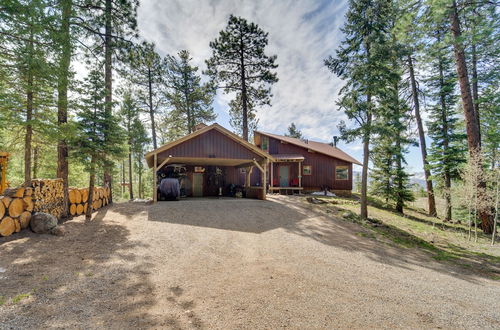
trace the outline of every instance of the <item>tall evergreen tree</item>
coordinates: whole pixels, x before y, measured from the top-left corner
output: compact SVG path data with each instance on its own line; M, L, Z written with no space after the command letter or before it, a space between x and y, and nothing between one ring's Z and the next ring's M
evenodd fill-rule
M113 157L122 155L124 151L123 145L124 135L122 130L118 124L118 120L113 114L109 114L106 109L107 101L106 97L107 93L105 86L105 77L99 66L97 65L91 69L87 78L81 85L81 98L78 112L77 113L77 127L72 149L76 157L86 164L86 168L89 174L89 201L93 201L93 195L97 170L106 166L106 164ZM89 203L85 216L86 220L91 220L92 211L92 203Z
M386 55L384 58L386 62L386 70L383 76L385 83L384 91L379 99L379 121L374 127L376 134L372 156L374 167L372 178L375 182L375 192L384 194L386 199L394 201L396 210L402 214L405 202L415 200L409 183L409 176L404 167L406 163L405 155L408 151L408 146L413 142L410 138L408 130L410 115L409 107L406 103L403 92L405 88L402 80L403 72L403 62L405 51L401 44L397 40L395 30L391 28L392 39L388 44ZM397 10L391 18L394 24L397 19Z
M133 121L131 127L132 135L133 137L131 147L134 166L136 170L138 178L138 187L137 189L139 198L144 198L144 186L143 182L144 162L144 155L146 152L146 146L151 142L146 133L146 130L142 122L139 117L135 117Z
M456 115L457 97L455 90L457 81L453 66L452 58L450 57L451 49L445 42L446 26L442 23L434 26L433 42L427 50L428 54L429 72L435 73L427 78L428 94L433 103L429 110L431 120L427 123L429 135L432 139L429 157L430 167L442 188L445 199L445 221L450 221L452 217L451 188L452 180L459 178L459 172L460 164L464 164L465 156L463 147L465 135L459 131L457 113Z
M73 51L73 47L75 35L71 29L71 19L74 15L73 10L73 0L59 0L58 4L59 10L59 26L54 35L57 46L57 59L58 63L57 80L57 100L59 135L57 150L58 154L57 169L56 176L63 179L63 209L62 218L68 217L68 193L69 181L68 148L66 134L66 128L68 120L68 100L69 82L71 73L70 68Z
M53 84L53 63L48 61L50 52L50 35L46 27L52 22L53 18L49 13L47 2L41 0L31 1L16 0L6 3L2 7L0 31L2 46L5 51L2 58L10 76L16 78L16 84L9 90L14 94L11 100L15 102L15 110L24 113L22 117L14 115L11 119L19 119L23 122L17 122L25 128L24 145L24 181L30 181L32 177L32 144L34 131L38 122L34 115L38 108L52 102Z
M404 46L405 57L406 57L405 63L408 73L408 78L410 86L410 91L414 114L414 118L416 123L419 137L419 144L422 157L424 176L425 176L429 215L433 216L437 216L436 206L433 183L427 156L428 155L427 148L426 135L422 118L420 98L422 93L419 87L419 78L417 70L418 65L421 58L421 50L425 33L422 28L422 24L419 20L419 15L422 8L422 1L396 1L400 13L396 21L395 32L400 43Z
M288 128L288 132L284 135L287 136L300 139L302 138L302 134L300 130L296 127L295 123L292 122Z
M348 118L355 122L356 127L348 127L344 122L339 125L343 139L350 141L361 137L363 144L363 163L361 193L361 218L368 218L367 199L368 165L370 154L370 142L373 132L373 122L376 118L377 113L376 102L383 90L382 76L386 70L383 62L384 57L379 55L385 54L388 46L389 37L387 33L390 28L390 17L392 8L390 2L382 0L350 0L345 24L342 29L345 38L336 53L336 57L329 57L325 62L326 66L335 74L344 80L345 84L340 92L341 98L338 103L340 110L344 111Z
M172 127L178 134L184 135L188 133L192 133L196 124L209 122L215 120L216 116L213 109L212 105L215 95L215 90L210 83L201 84L201 76L197 74L198 68L190 64L191 60L190 53L186 50L181 50L178 54L178 58L171 56L166 56L166 65L167 69L166 80L168 87L166 93L166 97L173 110L167 115L171 118L175 118Z
M93 47L99 52L104 52L104 58L105 86L106 94L106 111L110 117L113 115L113 65L117 55L130 48L132 44L130 39L137 36L137 14L138 0L123 0L119 1L107 0L99 0L92 2L84 2L77 5L82 11L82 15L75 24L88 32L90 36L94 37L97 45ZM112 162L106 162L104 169L104 185L108 186L111 192L109 200L112 203Z
M219 37L209 44L213 53L211 58L207 62L207 74L211 76L216 85L227 93L236 93L237 102L233 103L231 115L239 117L232 122L239 123L241 117L241 125L242 137L248 141L249 135L249 123L248 119L257 106L270 105L271 93L271 85L279 80L273 69L277 69L276 55L271 56L265 55L265 49L268 43L268 33L264 32L256 23L249 23L246 19L231 15L226 30L220 31ZM250 103L255 107L249 107Z
M152 142L155 149L158 147L157 140L157 128L156 117L165 103L164 93L165 71L164 64L160 56L156 51L153 43L144 42L131 48L129 55L129 67L130 71L127 77L138 89L137 93L139 105L149 114L150 119Z
M137 133L143 133L141 132L134 132L134 124L139 118L139 111L133 99L131 90L129 89L123 93L123 97L120 114L121 118L123 118L122 124L124 126L127 137L128 168L129 170L128 176L129 186L129 199L132 200L134 199L133 188L133 156L134 140Z

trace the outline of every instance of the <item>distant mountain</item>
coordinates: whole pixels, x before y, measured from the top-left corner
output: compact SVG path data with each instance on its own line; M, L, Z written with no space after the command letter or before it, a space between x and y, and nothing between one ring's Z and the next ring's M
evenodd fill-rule
M424 172L414 172L410 178L410 183L419 185L423 188L426 188L426 183L425 176ZM359 171L353 171L353 186L355 186L357 181L357 177L361 178L361 172Z

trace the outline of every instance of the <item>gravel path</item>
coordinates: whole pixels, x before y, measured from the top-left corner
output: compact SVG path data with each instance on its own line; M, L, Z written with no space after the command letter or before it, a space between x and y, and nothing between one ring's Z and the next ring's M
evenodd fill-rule
M0 308L0 329L17 328L171 328L180 329L203 328L233 329L238 328L394 328L500 328L500 283L474 275L452 265L435 261L424 253L412 249L396 248L363 236L364 228L315 211L299 197L273 196L267 201L228 199L194 199L148 205L137 203L119 204L101 209L91 223L85 224L81 217L63 224L68 232L64 238L46 235L39 236L27 231L0 240L0 296L8 298ZM14 303L12 297L16 297L21 301Z

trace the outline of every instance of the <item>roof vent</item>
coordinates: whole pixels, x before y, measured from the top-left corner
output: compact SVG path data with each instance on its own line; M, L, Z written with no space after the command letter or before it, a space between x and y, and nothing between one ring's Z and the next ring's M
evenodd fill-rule
M302 139L302 143L303 141L304 143L308 144L308 139Z

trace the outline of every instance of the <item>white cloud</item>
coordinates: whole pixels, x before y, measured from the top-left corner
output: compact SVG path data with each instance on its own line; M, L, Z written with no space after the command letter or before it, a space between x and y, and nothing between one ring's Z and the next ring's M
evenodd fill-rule
M335 101L342 82L329 73L322 61L329 55L334 53L342 38L340 30L347 7L345 1L279 1L259 0L249 1L227 0L196 1L192 0L143 0L139 9L139 32L145 39L155 42L161 54L173 54L182 49L188 49L192 54L194 63L204 69L204 60L211 56L209 44L225 26L230 14L241 16L256 23L269 34L268 54L277 54L279 67L277 72L279 80L273 87L272 107L261 109L258 113L260 129L279 133L283 133L292 121L311 139L330 141L332 136L338 133L336 126L341 119L345 119L344 115L336 109ZM216 101L221 112L226 107L229 97L222 95Z

